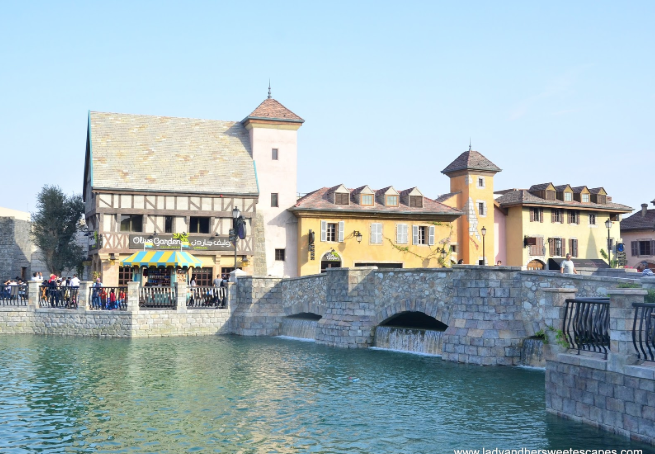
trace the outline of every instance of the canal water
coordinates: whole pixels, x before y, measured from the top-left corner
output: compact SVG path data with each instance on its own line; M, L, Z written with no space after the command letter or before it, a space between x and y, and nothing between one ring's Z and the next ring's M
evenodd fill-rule
M443 362L440 358L377 350L347 350L284 339L219 336L185 338L117 339L24 336L0 336L0 453L10 453L307 453L453 453L453 449L520 449L612 449L640 448L652 453L652 448L573 422L557 418L544 412L544 372L504 367L485 368Z

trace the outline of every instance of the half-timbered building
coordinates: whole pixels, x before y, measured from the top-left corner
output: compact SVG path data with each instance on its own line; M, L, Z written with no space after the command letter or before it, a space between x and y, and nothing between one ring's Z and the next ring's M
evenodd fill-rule
M254 153L263 144L253 143L253 128L292 130L295 135L279 145L269 136L263 145L271 148L268 153L258 152L276 161L261 167L285 166L285 161L280 162L280 154L293 159L288 180L294 182L290 188L277 189L266 175L267 190L276 194L279 206L273 208L283 211L295 202L296 161L295 132L304 121L287 110L294 118L275 118L284 107L270 97L243 121L225 121L97 112L89 112L88 123L83 195L86 206L86 220L90 242L89 255L91 271L100 272L105 285L121 285L132 279L133 268L121 267L121 260L140 250L161 250L184 249L202 262L202 267L193 270L198 285L209 285L217 274L231 272L235 266L235 249L229 238L234 208L238 208L245 221L246 239L236 241L236 266L251 274L271 275L271 264L275 263L274 250L291 247L291 257L295 256L295 237L290 245L286 244L287 235L273 230L286 230L286 225L268 225L256 207L261 197ZM162 284L165 279L153 268L148 275L148 282ZM276 109L261 109L271 103Z

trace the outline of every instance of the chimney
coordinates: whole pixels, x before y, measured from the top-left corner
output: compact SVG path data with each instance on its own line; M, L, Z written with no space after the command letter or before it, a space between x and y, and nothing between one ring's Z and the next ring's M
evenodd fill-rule
M641 212L642 217L646 217L647 213L647 209L648 205L645 203L643 204L641 204L642 209Z

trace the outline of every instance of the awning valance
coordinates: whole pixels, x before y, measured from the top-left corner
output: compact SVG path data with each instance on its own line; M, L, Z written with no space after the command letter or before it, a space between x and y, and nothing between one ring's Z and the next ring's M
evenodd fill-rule
M193 267L197 268L202 267L202 262L189 253L182 251L140 251L133 254L129 257L121 261L121 266L164 267Z

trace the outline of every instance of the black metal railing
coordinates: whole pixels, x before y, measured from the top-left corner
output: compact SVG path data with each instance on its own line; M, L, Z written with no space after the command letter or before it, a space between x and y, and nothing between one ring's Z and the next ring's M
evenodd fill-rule
M177 293L175 287L144 287L140 289L139 307L146 309L176 309L177 305L176 301L177 297Z
M607 357L610 346L609 323L610 319L609 310L610 305L609 298L577 298L566 300L566 308L563 323L563 330L564 336L571 349L577 349L579 354L580 351L586 351L602 353Z
M188 290L187 308L226 308L226 289L221 287L189 287Z
M633 343L639 359L650 361L655 361L655 304L639 303L632 303L635 309L634 322L632 333Z
M0 306L26 306L28 301L28 288L27 284L16 284L12 285L0 285Z
M89 302L88 306L89 310L127 310L128 296L127 298L128 291L127 287L91 287L89 293Z
M55 287L47 285L43 285L39 287L39 296L38 294L39 307L46 308L76 309L78 306L78 301L79 287Z

